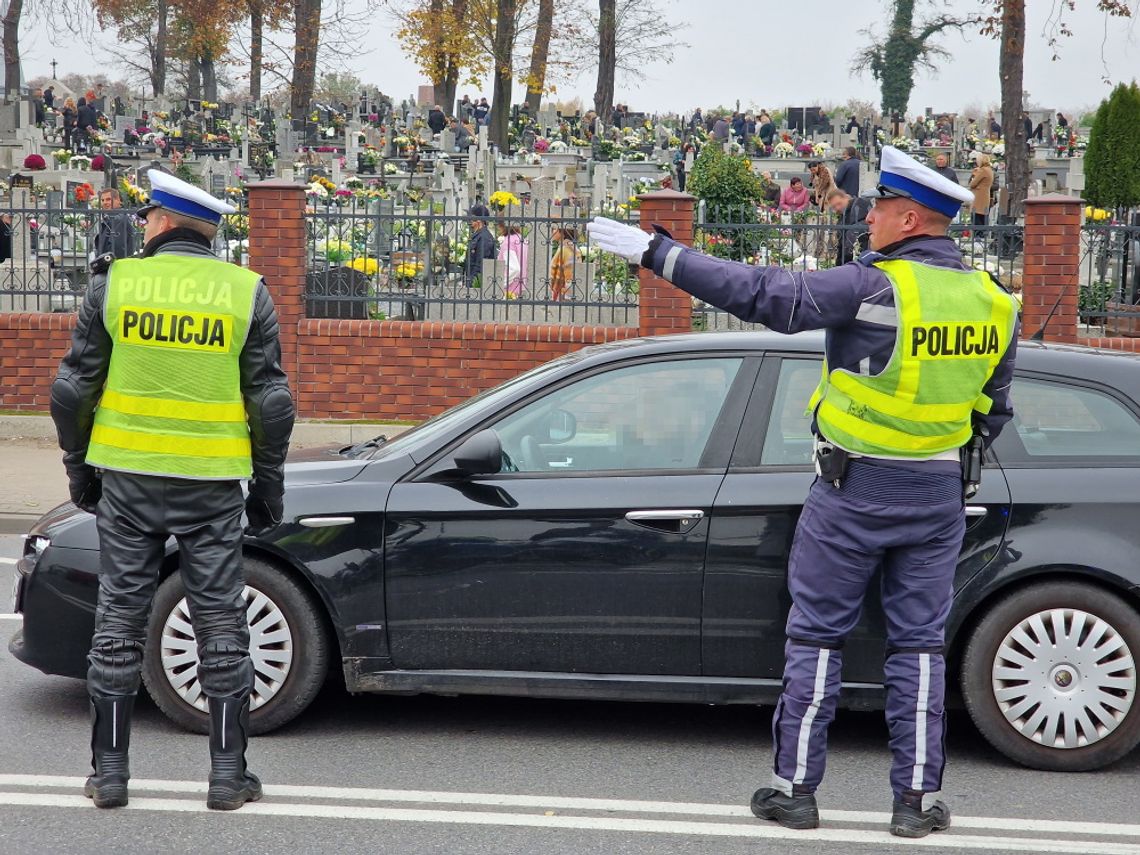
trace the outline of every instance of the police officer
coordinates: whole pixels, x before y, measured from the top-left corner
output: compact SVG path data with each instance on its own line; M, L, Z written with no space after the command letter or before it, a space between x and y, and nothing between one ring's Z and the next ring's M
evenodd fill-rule
M211 765L207 803L210 808L232 810L261 796L261 784L245 765L250 694L253 683L241 561L243 507L248 517L247 535L265 533L282 518L283 468L294 417L293 402L281 364L276 313L261 276L215 258L210 249L222 215L235 210L199 189L157 170L150 170L151 202L137 213L144 222L144 246L140 259L97 258L69 351L52 386L52 410L75 505L96 515L101 549L100 590L88 674L92 713L92 772L84 791L100 807L126 806L131 713L139 682L146 626L168 536L178 541L180 570L190 604L199 657L198 677L208 699ZM251 477L248 498L243 499L241 480Z
M680 246L659 230L655 235L599 217L588 228L597 246L639 262L678 287L741 318L784 333L827 329L823 378L811 401L818 477L804 505L790 553L788 579L793 604L788 617L784 689L773 719L774 769L773 784L752 796L753 814L791 828L815 828L819 821L814 793L824 775L827 730L838 703L843 643L858 621L868 583L877 569L882 569L882 600L888 639L885 667L886 709L893 763L890 779L894 795L891 833L916 838L950 826L950 812L943 802L923 798L940 790L943 769L944 627L952 600L952 582L964 534L964 481L963 462L979 469L981 444L990 442L1013 414L1009 395L1018 325L1014 300L985 274L968 269L946 228L971 193L888 146L868 223L871 250L849 264L816 272L791 272L778 267L758 268L706 256Z

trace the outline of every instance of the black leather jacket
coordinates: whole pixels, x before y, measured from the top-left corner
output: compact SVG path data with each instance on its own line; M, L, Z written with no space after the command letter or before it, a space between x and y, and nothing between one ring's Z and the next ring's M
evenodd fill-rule
M253 477L250 493L271 500L279 500L283 493L284 465L294 419L294 406L286 374L282 368L277 315L267 288L262 280L257 287L251 324L240 357L241 388L251 434ZM63 360L52 387L51 410L68 473L72 480L94 477L85 462L95 411L105 384L113 346L103 320L107 278L106 270L93 275L78 315L70 349ZM174 229L151 240L143 250L142 257L161 254L214 257L207 240L190 229Z

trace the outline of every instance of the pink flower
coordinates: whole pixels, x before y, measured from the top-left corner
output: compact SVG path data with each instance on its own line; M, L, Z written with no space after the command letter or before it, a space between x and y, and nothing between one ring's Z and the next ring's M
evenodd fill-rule
M39 154L29 154L24 160L23 165L25 169L32 170L42 170L46 169L46 160Z

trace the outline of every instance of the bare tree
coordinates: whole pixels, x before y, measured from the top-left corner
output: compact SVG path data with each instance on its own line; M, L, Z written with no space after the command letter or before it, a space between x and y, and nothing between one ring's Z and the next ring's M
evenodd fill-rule
M617 57L616 49L617 33L617 19L616 0L599 0L598 35L598 70L597 85L594 96L594 109L603 122L608 122L613 107Z
M20 70L21 60L19 46L19 27L23 9L23 0L8 0L8 7L3 17L3 29L2 38L4 57L5 90L10 92L18 90L20 83Z
M527 86L526 103L531 116L537 116L543 94L547 84L547 68L554 21L554 0L539 0L538 16L531 56L530 69L526 82Z
M519 0L496 0L495 36L492 54L493 62L493 98L489 129L490 140L505 150L508 144L508 131L513 73L513 55L515 47L517 16L519 12Z

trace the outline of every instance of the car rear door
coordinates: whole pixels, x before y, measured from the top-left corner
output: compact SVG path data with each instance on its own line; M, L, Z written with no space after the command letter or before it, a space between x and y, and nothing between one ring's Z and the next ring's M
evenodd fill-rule
M388 501L385 547L388 629L392 658L398 668L699 675L701 594L709 514L722 481L760 361L743 355L694 354L612 365L569 379L477 427L497 430L508 471L464 480L440 480L439 473L450 464L448 451L413 478L395 486Z
M714 504L705 579L703 659L705 675L778 679L782 677L786 617L791 604L787 588L787 560L800 510L815 476L811 461L810 418L805 414L806 404L820 377L820 358L804 354L772 355L764 360L728 473ZM994 463L987 467L979 493L967 506L967 532L956 578L955 591L999 552L1009 516L1010 492L1001 471ZM845 646L844 679L850 682L881 682L885 630L876 577L869 586L863 616Z

